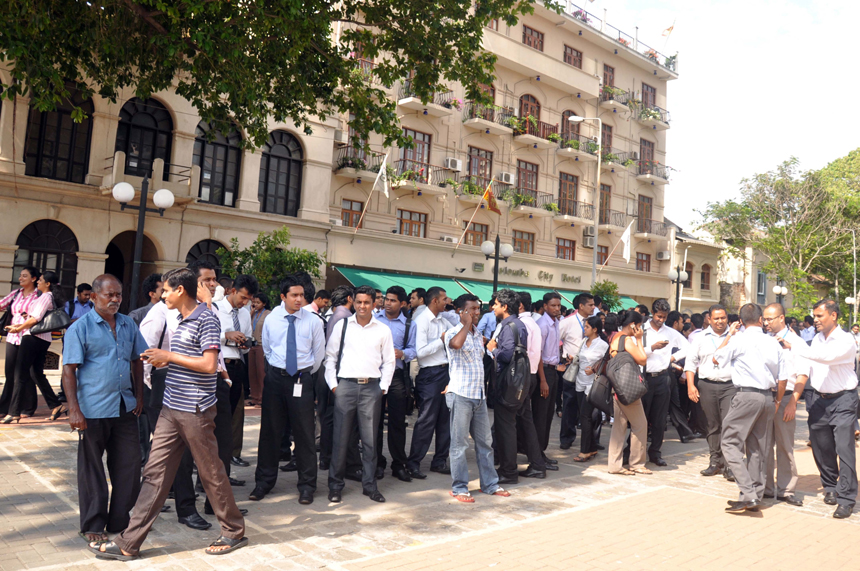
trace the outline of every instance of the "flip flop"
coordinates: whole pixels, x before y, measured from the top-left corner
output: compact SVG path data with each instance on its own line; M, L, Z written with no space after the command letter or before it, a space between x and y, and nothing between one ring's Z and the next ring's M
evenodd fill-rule
M209 548L204 551L210 555L223 555L244 547L248 544L248 538L244 537L240 539L233 539L222 536L210 544ZM210 551L210 548L215 547L221 547L223 546L228 546L228 549L214 551Z
M502 487L498 487L493 493L487 495L491 495L503 497L509 497L511 496L510 492L506 491Z
M465 503L474 503L475 499L468 492L464 494L456 494L452 491L449 491L450 495L460 502Z
M108 536L102 532L83 532L79 532L79 536L83 539L89 544L92 543L96 543L101 544L110 541ZM92 535L99 535L102 539L93 540L87 537L87 533L90 533Z
M632 476L637 475L635 471L624 468L619 471L613 472L608 472L611 474L619 475Z
M127 555L123 554L121 549L113 542L101 543L91 542L89 545L89 549L96 554L96 558L101 559L109 560L130 561L138 558L138 555ZM104 545L104 550L100 549Z

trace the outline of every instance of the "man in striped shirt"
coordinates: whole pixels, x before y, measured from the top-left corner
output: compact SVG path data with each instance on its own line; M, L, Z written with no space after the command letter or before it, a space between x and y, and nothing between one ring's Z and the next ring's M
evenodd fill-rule
M156 367L168 366L163 405L154 437L149 461L144 470L140 493L129 526L110 544L91 543L90 548L101 558L125 560L137 557L142 544L164 504L186 446L190 449L198 467L198 473L222 528L221 535L206 551L211 554L222 554L247 545L248 541L244 536L244 519L236 504L224 465L218 455L218 446L215 436L216 397L215 393L220 345L220 320L204 304L197 304L198 278L192 270L185 268L172 270L164 275L164 299L168 309L179 309L180 321L171 338L171 351L150 348L141 355Z

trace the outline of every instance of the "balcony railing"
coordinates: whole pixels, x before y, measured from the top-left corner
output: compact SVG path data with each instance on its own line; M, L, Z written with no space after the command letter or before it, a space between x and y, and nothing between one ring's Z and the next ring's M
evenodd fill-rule
M624 105L628 104L632 97L631 91L626 91L622 89L610 86L604 86L601 92L600 100L601 102L614 101Z
M594 211L593 205L577 201L565 199L559 199L558 203L559 209L558 215L563 215L572 216L585 219L592 220Z
M352 146L346 146L337 149L335 161L333 170L336 171L345 168L351 168L362 171L370 171L374 172L378 171L382 159L382 155L377 153L371 152Z
M405 176L405 180L428 185L442 186L445 180L450 178L456 180L456 173L442 167L409 159L401 159L395 162L395 171L398 176Z
M562 140L560 143L560 148L571 148L591 154L596 155L599 147L596 141L586 136L573 133L569 133L562 136Z
M438 92L434 92L429 102L438 105L451 108L452 106L454 98L453 91ZM415 93L412 87L412 80L407 80L402 82L398 94L398 99L405 99L411 97L418 97Z
M356 62L356 66L363 75L367 77L373 77L373 71L376 65L374 61L359 58L355 60Z
M493 106L487 106L472 102L468 102L464 112L464 120L475 119L482 119L508 127L512 127L510 120L514 115L513 109L507 108L500 108Z
M668 232L668 227L664 222L647 219L637 219L636 228L636 233L646 233L661 236L667 236Z
M492 184L490 189L494 196L498 198L504 192L511 187L496 180L475 175L466 175L460 180L461 184L459 194L466 195L482 196L488 185Z
M528 188L523 188L509 187L501 193L502 199L508 201L512 207L520 205L537 208L544 208L548 204L555 202L554 195L550 193L547 193Z
M559 130L558 124L553 125L537 120L530 120L529 117L521 119L518 126L514 132L515 136L526 134L549 140L549 134L558 134Z
M607 209L601 209L599 213L599 224L604 225L608 225L620 228L626 227L626 213Z
M668 111L655 105L651 106L643 107L639 114L639 119L644 120L655 119L667 124L670 124L670 115Z
M667 181L669 180L669 173L672 168L658 163L655 161L650 161L646 160L644 161L639 161L638 166L638 171L639 175L652 175Z
M631 158L631 153L622 151L609 147L603 147L601 160L606 164L607 163L624 164L627 160Z

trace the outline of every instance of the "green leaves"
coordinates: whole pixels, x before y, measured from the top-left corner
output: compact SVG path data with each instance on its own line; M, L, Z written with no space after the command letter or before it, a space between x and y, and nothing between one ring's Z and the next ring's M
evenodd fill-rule
M604 303L606 304L610 311L616 311L621 308L620 296L618 292L618 285L610 280L605 280L594 283L591 288L590 293L595 296L600 296Z

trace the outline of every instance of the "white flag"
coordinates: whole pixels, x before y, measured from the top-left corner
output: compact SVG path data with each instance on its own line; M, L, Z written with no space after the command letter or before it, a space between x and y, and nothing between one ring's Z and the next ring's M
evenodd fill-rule
M631 228L633 224L632 221L620 238L624 245L623 256L627 264L631 263L630 262L631 252Z
M389 196L389 187L388 189L389 182L387 174L387 169L386 164L388 155L387 153L384 157L373 186L371 192L376 189L377 185L381 180L382 184L382 190L387 199Z

